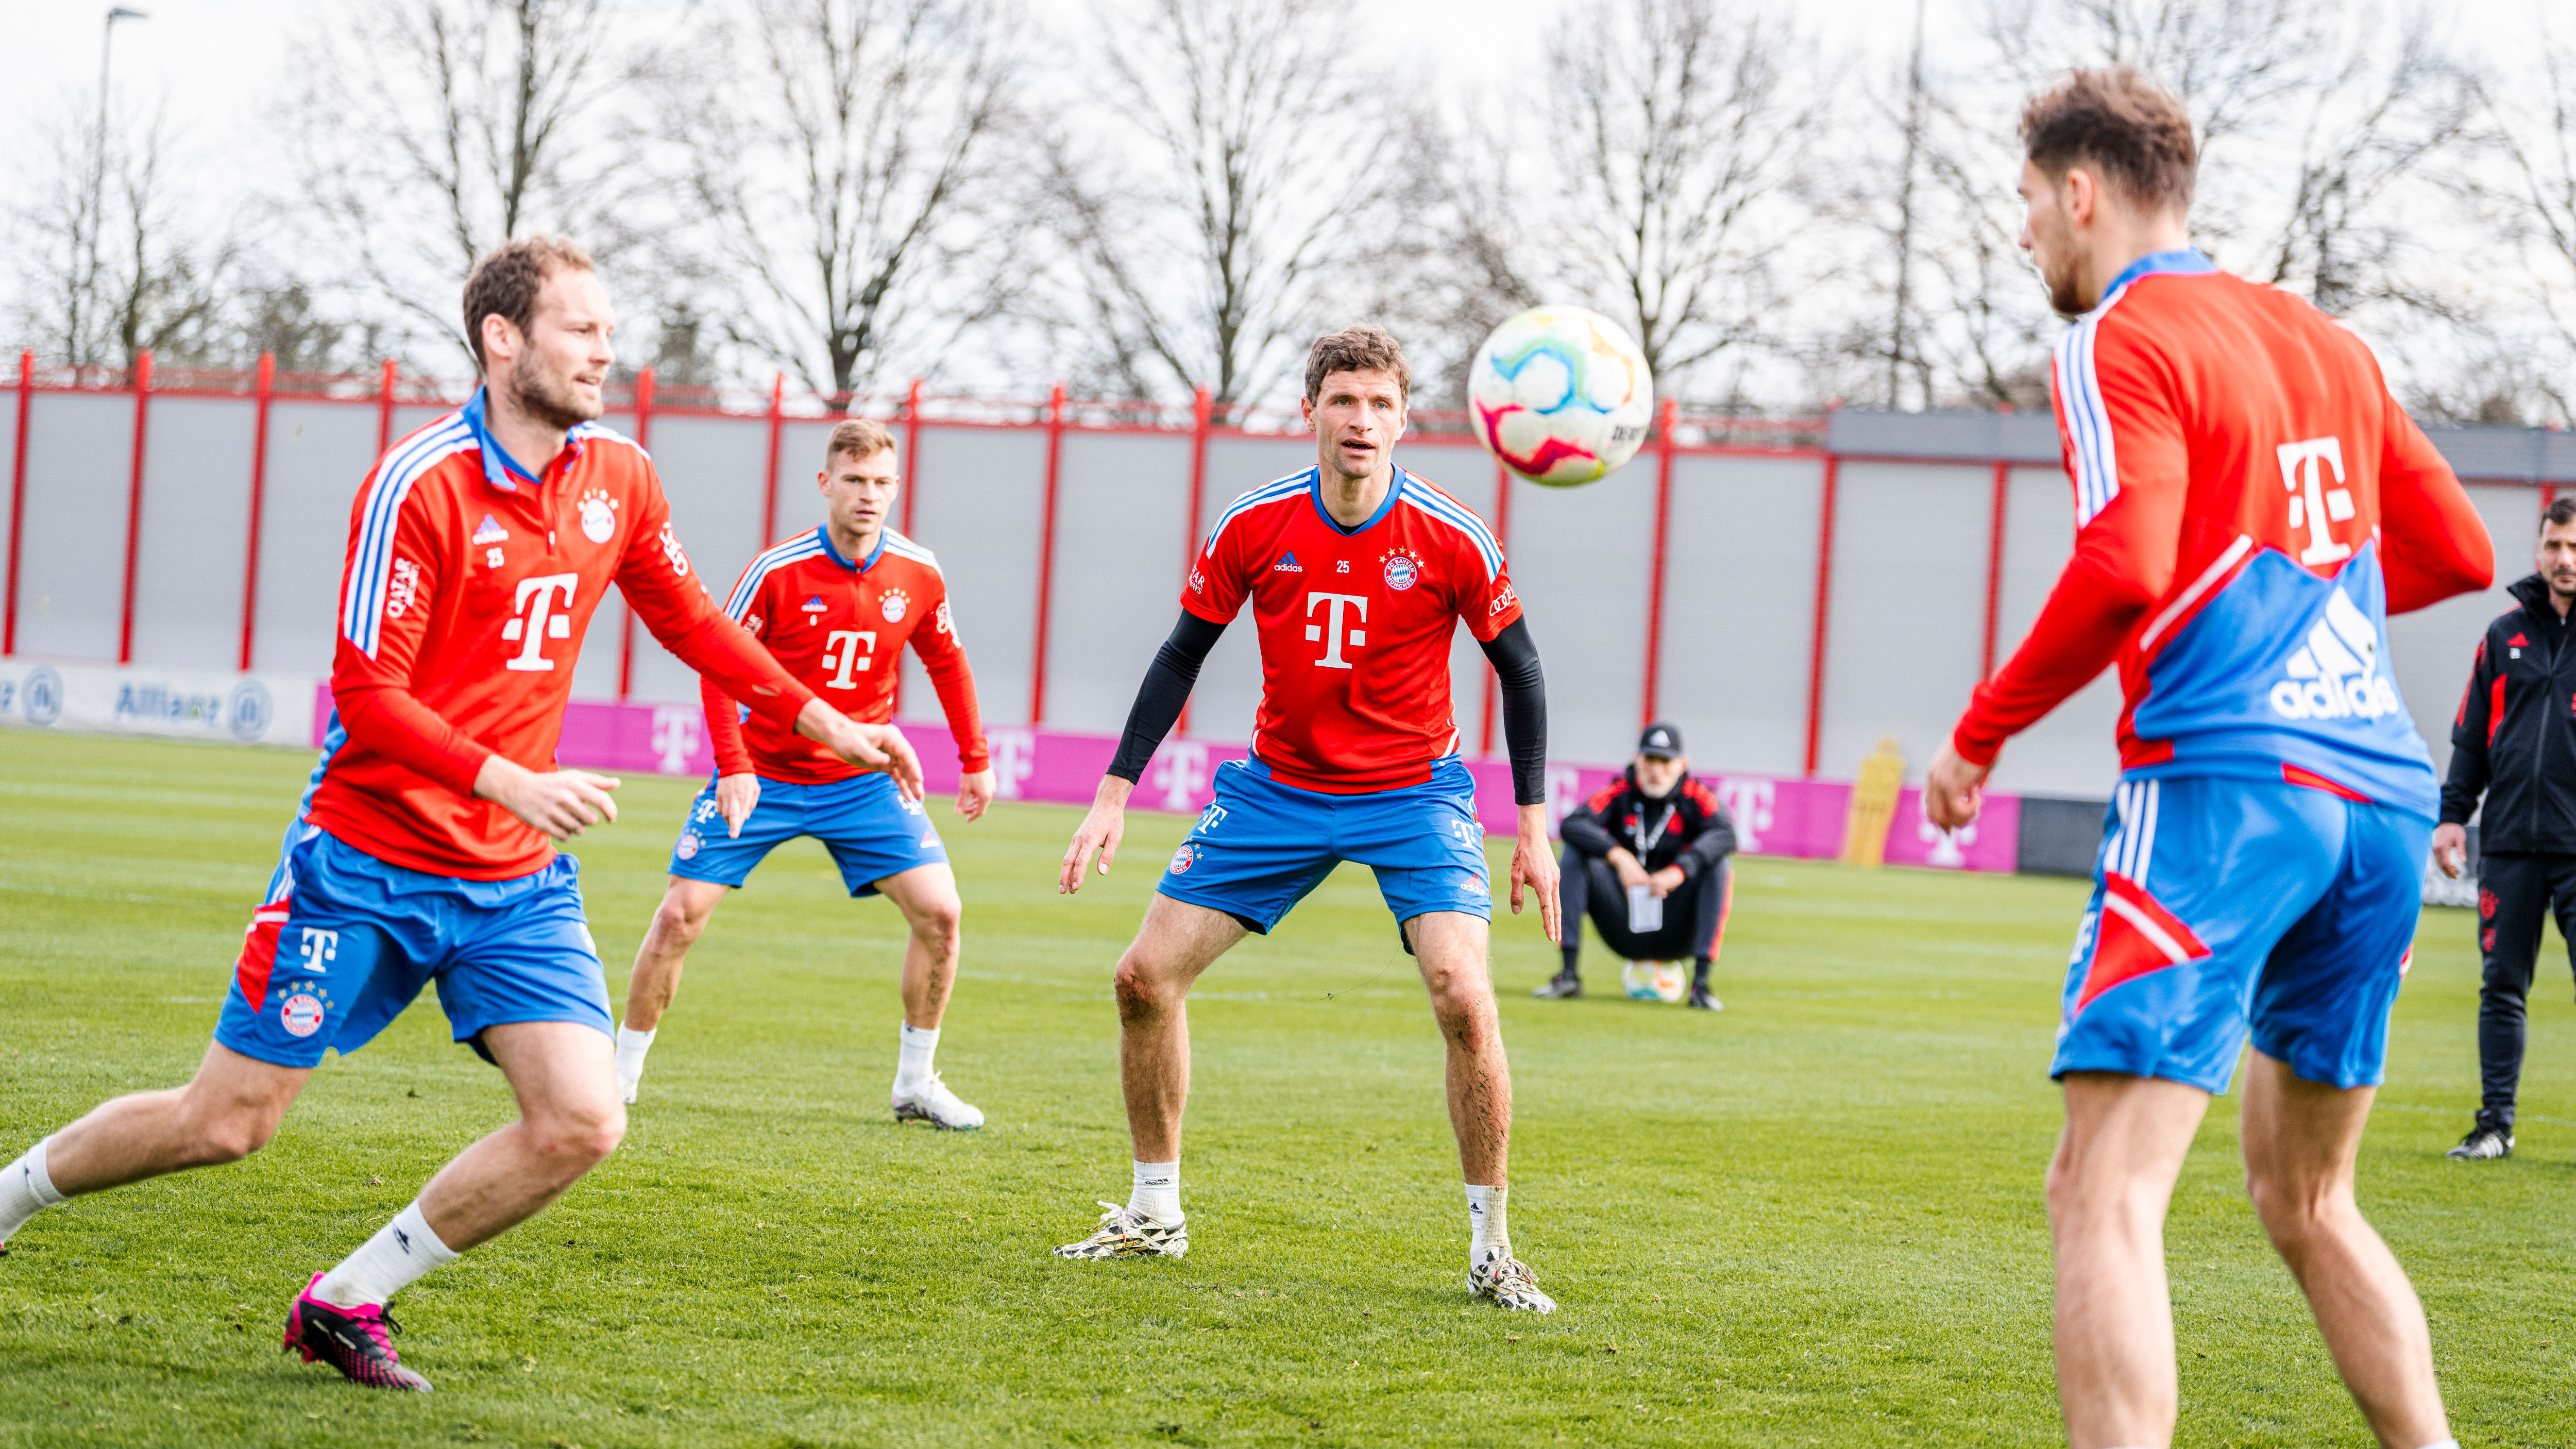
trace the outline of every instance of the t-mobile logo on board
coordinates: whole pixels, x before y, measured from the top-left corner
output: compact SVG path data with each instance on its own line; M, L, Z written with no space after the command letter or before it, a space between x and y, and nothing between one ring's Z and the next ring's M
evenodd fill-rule
M1327 622L1321 626L1310 622L1305 628L1305 639L1326 643L1326 653L1316 663L1323 667L1350 669L1355 665L1341 656L1345 644L1354 649L1365 646L1366 632L1357 628L1344 629L1345 609L1356 610L1357 623L1366 623L1369 601L1367 597L1334 593L1312 592L1306 598L1306 616L1311 619L1319 605L1327 606Z
M517 586L514 607L519 615L503 625L502 640L523 644L518 654L505 661L506 669L521 671L552 671L557 665L541 652L544 639L568 639L571 631L570 610L580 577L573 572L522 579ZM560 592L563 611L554 610L554 597Z

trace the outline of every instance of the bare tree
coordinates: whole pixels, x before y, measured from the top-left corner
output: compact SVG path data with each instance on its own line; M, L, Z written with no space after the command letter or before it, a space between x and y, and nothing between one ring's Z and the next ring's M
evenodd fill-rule
M297 47L292 70L302 84L288 95L277 121L303 177L303 193L288 205L298 219L319 220L351 283L392 309L410 325L472 354L452 304L460 281L475 260L502 241L536 230L563 231L601 254L613 254L629 238L612 205L620 194L618 157L608 145L606 118L617 90L645 61L632 47L638 22L600 0L357 0L323 10L319 28Z
M140 124L120 118L111 129L67 124L55 128L33 149L27 197L10 218L16 232L21 324L52 353L75 366L129 366L145 350L182 364L205 361L212 347L237 250L228 227L210 223L178 178L189 169L178 162L170 128L157 116Z
M1783 25L1747 0L1602 0L1563 19L1549 42L1549 128L1569 160L1548 231L1527 241L1553 254L1546 272L1632 322L1660 386L1668 388L1727 349L1777 340L1776 321L1785 292L1779 272L1793 198L1815 118L1813 78L1801 69L1802 54Z
M664 131L699 226L678 234L698 254L675 259L675 269L732 297L725 331L761 356L793 368L808 386L846 408L893 357L926 363L963 330L1009 308L1030 209L1020 204L1000 147L1010 138L1020 63L1006 14L990 0L743 0L710 13L692 51L706 62L665 90Z
M1313 331L1331 316L1331 290L1372 243L1367 228L1400 226L1373 168L1356 162L1389 119L1347 54L1348 0L1301 8L1254 0L1143 0L1104 13L1093 50L1100 76L1092 97L1093 136L1051 142L1047 161L1079 319L1062 330L1103 380L1145 397L1206 385L1220 409L1258 401L1294 370Z
M2536 395L2557 420L2576 418L2576 393L2566 380L2576 359L2576 47L2555 34L2534 36L2522 63L2475 83L2484 145L2493 165L2459 167L2469 194L2479 201L2492 232L2520 250L2520 268L2498 268L2516 276L2510 310L2519 317L2536 310L2547 322L2545 348L2519 345L2523 338L2498 338L2503 346L2471 369L2477 376L2465 399L2440 399L2467 416L2518 414L2515 397ZM2545 350L2555 366L2532 364ZM2491 239L2481 250L2488 257L2497 254Z

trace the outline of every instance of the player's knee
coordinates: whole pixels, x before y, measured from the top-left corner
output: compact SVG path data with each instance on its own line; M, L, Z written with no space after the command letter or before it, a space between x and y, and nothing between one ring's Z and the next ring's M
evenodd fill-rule
M212 1113L200 1119L184 1164L191 1167L218 1165L239 1161L262 1149L273 1137L279 1123L275 1115L251 1106Z
M651 928L653 934L667 944L684 948L693 945L706 927L711 911L692 912L686 904L667 897L657 909Z
M929 904L916 915L912 924L913 933L925 946L943 952L956 942L961 931L962 905L954 898Z
M1121 959L1114 974L1113 986L1122 1021L1136 1022L1150 1019L1162 1013L1170 1005L1171 995L1160 975L1131 954Z
M2343 1205L2343 1196L2325 1183L2299 1180L2295 1175L2249 1167L2245 1183L2248 1197L2272 1242L2286 1251L2305 1243L2326 1228Z
M532 1125L537 1129L540 1150L548 1157L582 1172L611 1155L622 1141L628 1123L623 1106L612 1100L603 1104L562 1112Z

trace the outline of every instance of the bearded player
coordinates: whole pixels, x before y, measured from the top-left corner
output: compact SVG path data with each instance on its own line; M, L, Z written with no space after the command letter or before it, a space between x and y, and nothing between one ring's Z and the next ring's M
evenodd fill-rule
M1192 564L1178 625L1151 665L1113 761L1061 864L1060 891L1077 891L1095 853L1105 875L1123 831L1123 804L1182 708L1202 662L1231 619L1250 603L1263 659L1264 689L1248 759L1219 767L1212 803L1172 860L1114 979L1122 1026L1122 1078L1134 1150L1132 1199L1108 1210L1092 1237L1056 1250L1068 1259L1182 1255L1188 1245L1177 1174L1189 1066L1185 998L1195 978L1248 932L1266 933L1343 859L1371 865L1406 950L1417 958L1447 1050L1447 1096L1470 1204L1469 1290L1511 1309L1554 1310L1510 1245L1504 1205L1511 1091L1487 960L1491 896L1470 775L1460 760L1448 689L1452 631L1462 619L1499 672L1519 817L1510 888L1513 911L1535 890L1549 940L1559 939L1556 872L1544 816L1545 701L1540 664L1494 536L1470 510L1392 461L1406 421L1410 371L1394 338L1365 324L1320 338L1309 353L1301 411L1318 436L1319 466L1245 494L1224 511Z
M673 533L658 476L637 445L598 426L614 316L588 255L565 241L515 240L483 259L466 284L464 319L488 381L467 405L398 442L357 491L345 564L327 744L237 965L212 1046L188 1086L116 1098L41 1142L0 1173L0 1239L63 1198L245 1156L265 1144L327 1050L357 1051L434 979L453 1034L505 1073L523 1115L453 1158L393 1220L293 1301L284 1344L369 1386L427 1391L429 1382L397 1361L383 1304L403 1286L543 1209L618 1145L626 1122L614 1088L606 984L584 916L577 862L552 846L615 814L612 778L554 766L566 697L588 623L612 583L672 653L753 704L759 715L919 790L918 764L896 730L851 722L787 674L708 598Z
M617 1037L616 1070L624 1102L635 1102L646 1053L677 988L686 955L728 890L740 887L771 849L804 834L827 846L853 898L881 894L893 901L911 929L901 978L904 1012L892 1098L894 1116L952 1130L978 1128L985 1117L943 1085L932 1063L959 953L960 900L948 855L921 807L880 772L865 772L755 713L749 719L717 680L701 686L716 763L714 778L693 802L672 854L669 887L638 952ZM857 719L890 722L901 654L909 642L938 692L961 762L958 814L979 819L995 792L972 676L954 628L942 574L932 554L885 525L901 483L892 434L876 420L850 419L834 426L818 481L827 507L825 523L761 553L735 584L725 609L807 686Z
M2078 317L2054 359L2056 413L2077 503L2075 553L2019 651L1975 696L1927 776L1927 810L1945 828L1968 823L2001 745L2116 662L2125 699L2117 734L2123 769L2066 986L2055 1061L2068 1115L2047 1187L2056 1256L2056 1348L2065 1424L2075 1449L2167 1445L2177 1417L2177 1383L2161 1224L2189 1143L2252 1035L2242 1135L2249 1194L2269 1236L2302 1287L2339 1370L2383 1446L2398 1449L2450 1444L2422 1309L2400 1265L2357 1210L2354 1156L2383 1067L2388 1017L2408 959L2438 792L2431 762L2390 677L2384 617L2488 584L2493 554L2483 526L2444 460L2391 398L2367 346L2296 296L2222 273L2186 240L2197 150L2182 106L2130 70L2080 71L2024 109L2023 237L2060 313Z

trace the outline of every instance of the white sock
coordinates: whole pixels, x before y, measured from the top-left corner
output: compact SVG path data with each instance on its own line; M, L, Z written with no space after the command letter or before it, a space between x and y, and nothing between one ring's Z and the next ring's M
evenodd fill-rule
M900 1026L899 1062L893 1092L899 1098L926 1088L934 1076L933 1061L940 1033L938 1028L916 1029L907 1023Z
M622 1083L640 1079L645 1057L657 1033L658 1028L636 1031L621 1024L616 1028L615 1037L614 1066L618 1080Z
M1506 1214L1507 1185L1484 1186L1469 1184L1465 1186L1471 1230L1470 1265L1482 1261L1490 1250L1498 1250L1505 1258L1511 1255Z
M2425 1445L2423 1449L2460 1449L2459 1443L2456 1438L2449 1438L2434 1444Z
M1129 1210L1160 1223L1173 1224L1184 1220L1180 1203L1178 1162L1154 1163L1136 1161L1133 1165L1134 1175Z
M4 1242L39 1211L65 1201L64 1195L55 1189L46 1165L48 1138L39 1141L6 1169L0 1169L0 1244Z
M429 1227L416 1200L321 1279L312 1292L324 1301L346 1308L385 1303L396 1292L433 1269L456 1260L461 1254L448 1248Z

